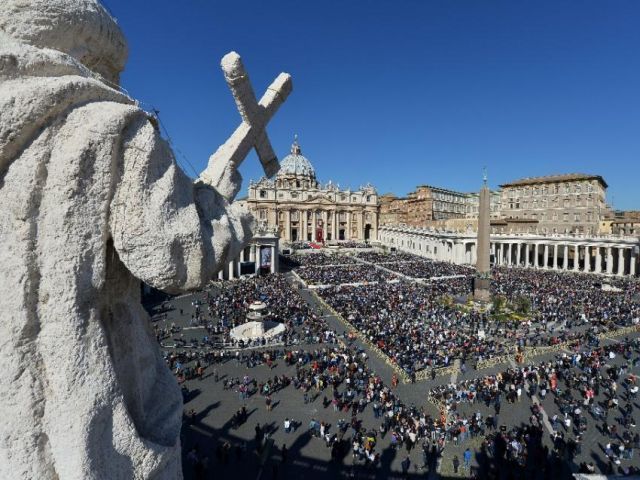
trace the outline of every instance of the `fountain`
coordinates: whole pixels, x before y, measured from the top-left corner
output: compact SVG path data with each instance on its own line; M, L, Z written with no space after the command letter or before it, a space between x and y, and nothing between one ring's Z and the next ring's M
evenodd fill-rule
M265 319L267 306L264 302L258 301L254 301L249 307L249 312L247 315L247 322L232 329L230 333L231 338L235 340L247 342L262 339L268 340L283 333L286 329L285 324Z

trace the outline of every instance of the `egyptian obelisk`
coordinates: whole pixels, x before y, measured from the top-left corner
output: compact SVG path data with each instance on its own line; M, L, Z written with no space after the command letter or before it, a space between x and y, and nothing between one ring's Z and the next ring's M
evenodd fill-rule
M483 179L484 183L479 195L479 210L477 234L477 253L476 274L474 280L474 300L480 302L486 303L490 301L490 278L491 274L490 269L490 192L487 183L486 172Z

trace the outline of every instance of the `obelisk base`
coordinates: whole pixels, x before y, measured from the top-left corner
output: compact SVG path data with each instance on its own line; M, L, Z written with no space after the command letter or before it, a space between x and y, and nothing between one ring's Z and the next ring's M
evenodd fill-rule
M490 285L491 279L489 278L476 276L474 279L473 286L473 294L475 302L489 303L491 299L490 292Z

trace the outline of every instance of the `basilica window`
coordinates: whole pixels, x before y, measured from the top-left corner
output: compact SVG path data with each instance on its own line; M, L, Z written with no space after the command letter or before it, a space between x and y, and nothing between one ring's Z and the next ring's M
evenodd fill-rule
M265 209L260 209L259 212L259 219L262 220L266 220L267 216L267 210Z
M266 190L260 190L259 193L259 197L262 198L267 198L267 194Z
M295 183L297 188L300 188L300 181L298 180L297 179Z
M296 192L291 192L291 198L295 199L298 198L298 193Z
M299 215L298 211L295 211L291 213L291 220L294 221L298 221L299 219Z

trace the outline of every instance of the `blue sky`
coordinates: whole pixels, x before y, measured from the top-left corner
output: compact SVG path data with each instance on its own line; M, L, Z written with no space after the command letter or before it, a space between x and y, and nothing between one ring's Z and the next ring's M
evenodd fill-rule
M187 173L193 174L184 157L200 172L210 155L239 124L240 119L219 67L220 58L233 49L242 55L258 97L281 70L293 75L294 91L267 128L279 158L288 153L294 132L298 134L304 155L311 160L321 181L331 180L353 188L370 181L379 191L404 195L418 184L432 184L465 192L479 189L483 166L487 166L491 186L528 176L575 172L602 174L610 185L608 196L617 209L640 209L640 1L585 1L369 0L277 1L155 0L105 0L105 4L117 18L129 41L130 58L121 84L147 108L157 108ZM254 153L240 168L246 183L263 173Z

